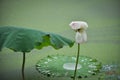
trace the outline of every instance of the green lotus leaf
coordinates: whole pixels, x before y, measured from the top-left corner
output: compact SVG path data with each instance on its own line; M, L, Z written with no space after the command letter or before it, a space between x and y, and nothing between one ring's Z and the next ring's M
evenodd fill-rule
M46 46L51 46L56 49L59 49L63 47L64 46L68 46L72 47L74 43L74 42L66 38L54 33L43 32L41 31L29 29L24 28L20 28L8 26L1 26L0 29L0 50L1 52L2 48L6 47L13 50L13 51L18 52L22 52L23 54L22 72L22 80L25 80L24 74L25 58L25 54L26 52L30 52L31 50L35 48L37 49L41 49Z
M64 77L62 76L67 77L73 77L74 73L74 68L73 66L75 65L76 57L61 55L51 55L53 56L49 56L42 59L37 62L36 66L36 70L42 74L46 75L46 76L50 77L50 76L59 77L61 76ZM80 56L79 58L79 62L78 66L79 64L77 71L77 76L78 78L82 77L86 77L87 79L87 77L92 75L97 74L102 67L102 64L98 61L90 57L84 56ZM91 59L93 59L92 61L91 63ZM49 74L49 76L47 75Z
M41 31L29 29L23 28L19 28L7 26L3 26L5 27L0 27L0 50L4 47L10 48L11 49L15 51L25 52L29 52L34 48L41 49L43 47L47 46L51 46L55 48L55 49L59 49L66 45L71 47L72 45L73 47L74 42L66 38L54 33L43 32Z

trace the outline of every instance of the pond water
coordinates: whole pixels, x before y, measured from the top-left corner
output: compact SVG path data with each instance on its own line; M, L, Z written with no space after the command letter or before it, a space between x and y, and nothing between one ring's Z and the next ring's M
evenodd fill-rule
M74 40L74 34L75 36L74 30L73 32L69 26L69 22L76 20L82 20L88 22L89 28L88 26L87 32L88 38L88 42L84 44L81 44L80 55L83 55L91 57L96 59L104 64L103 71L104 74L102 74L79 80L97 80L99 76L99 78L105 78L105 80L115 80L110 76L118 76L114 79L116 80L120 80L120 68L118 68L120 64L120 48L120 18L119 11L120 13L119 7L120 3L119 0L93 0L89 1L85 0L47 0L25 1L21 0L17 1L13 0L7 0L3 1L4 0L0 1L0 8L1 12L0 17L0 26L5 25L20 26L44 31L57 33L61 35L71 39ZM66 47L62 49L58 50L56 50L51 47L46 47L41 50L34 50L29 53L27 53L26 57L26 61L25 72L26 80L66 80L66 77L49 78L37 72L35 68L35 65L38 61L46 56L51 55L58 54L65 55L76 56L77 48L77 44L75 44L72 48ZM0 51L0 80L21 80L21 74L22 54L19 52L14 52L10 50L5 48L1 53ZM118 67L115 67L115 71L110 69L111 65L113 66L118 65ZM71 80L71 78L67 78L67 80ZM111 71L106 71L106 69Z

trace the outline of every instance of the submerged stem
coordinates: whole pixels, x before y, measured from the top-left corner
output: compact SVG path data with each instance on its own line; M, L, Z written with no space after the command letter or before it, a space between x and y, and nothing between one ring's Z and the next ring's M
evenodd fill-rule
M24 72L25 62L25 52L23 52L23 58L22 69L22 80L25 80Z
M75 80L76 76L77 68L79 58L80 48L80 44L78 42L78 50L76 63L75 68L73 80Z

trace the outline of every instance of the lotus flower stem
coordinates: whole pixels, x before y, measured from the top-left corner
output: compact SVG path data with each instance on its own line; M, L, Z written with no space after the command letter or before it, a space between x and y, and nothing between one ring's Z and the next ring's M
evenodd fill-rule
M78 49L76 62L74 74L73 80L75 80L76 76L78 63L79 59L80 49L80 43L78 43Z
M22 69L22 80L25 80L24 72L25 62L25 52L23 52L23 58Z

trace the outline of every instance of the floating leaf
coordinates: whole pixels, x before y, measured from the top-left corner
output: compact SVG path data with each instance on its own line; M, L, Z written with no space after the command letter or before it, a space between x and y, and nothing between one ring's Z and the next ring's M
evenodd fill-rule
M65 76L69 77L73 77L74 71L75 67L74 69L76 59L75 59L76 57L61 55L53 55L46 57L42 59L37 62L36 67L37 71L47 76L48 72L49 73L49 77L52 76L58 77L62 76L67 77ZM90 57L84 56L80 56L79 59L79 63L78 63L79 65L77 71L78 72L77 77L80 78L86 78L92 75L93 75L97 74L102 67L102 65L99 61L95 60L94 62L94 59ZM67 66L63 67L65 66L63 65L69 65ZM91 60L91 59L93 59L92 63ZM95 65L98 64L100 65ZM52 75L53 74L55 75Z

